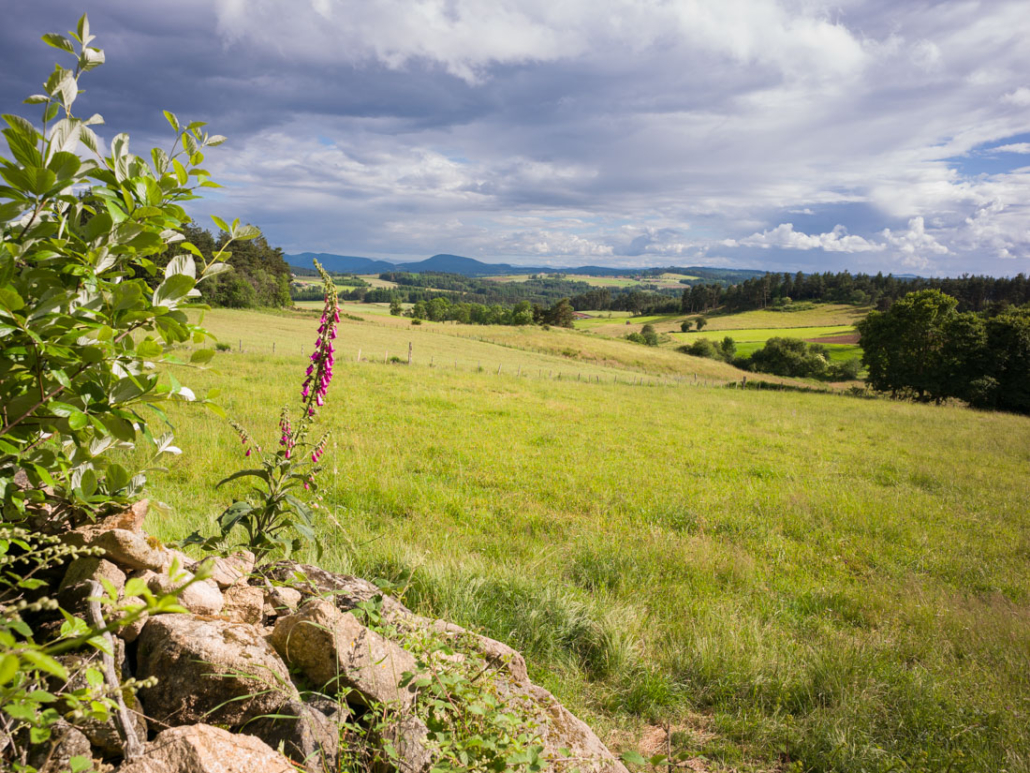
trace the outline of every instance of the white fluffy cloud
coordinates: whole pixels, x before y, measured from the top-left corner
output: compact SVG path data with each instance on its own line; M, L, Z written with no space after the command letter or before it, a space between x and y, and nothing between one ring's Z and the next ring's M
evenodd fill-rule
M284 4L275 0L215 0L219 33L232 44L259 44L285 55L324 63L377 61L391 68L402 68L418 62L431 62L472 83L480 80L491 65L593 58L610 61L659 45L673 51L680 48L703 49L742 63L756 63L804 77L835 77L860 69L867 55L859 38L842 25L831 22L821 10L792 9L775 0L724 0L716 4L702 0L644 0L571 0L559 4L545 0L335 0L297 0L285 14Z
M830 252L854 253L883 251L886 245L871 242L859 236L849 235L843 225L838 225L830 232L815 235L811 235L796 231L792 223L784 223L771 230L754 234L738 242L744 246L752 246L765 248L776 247L784 249L801 250L821 249Z

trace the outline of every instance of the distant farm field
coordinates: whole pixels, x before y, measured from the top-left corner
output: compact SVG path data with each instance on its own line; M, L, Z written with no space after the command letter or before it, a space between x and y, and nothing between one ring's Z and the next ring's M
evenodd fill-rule
M618 750L635 749L654 727L668 722L694 770L831 771L1029 771L1030 765L1030 420L1024 417L833 395L698 388L678 379L653 377L654 387L628 382L695 358L578 332L488 328L477 338L460 337L458 326L426 325L417 332L390 317L341 324L336 375L322 419L332 434L319 516L325 567L394 582L412 608L479 629L526 652L533 678L590 720ZM218 386L227 412L270 443L281 405L295 405L317 316L214 311L206 319L224 341L243 342L243 353L219 354L213 370L181 376L199 393ZM150 523L163 540L213 528L215 516L244 488L213 489L219 478L245 463L233 431L214 415L180 406L169 417L184 451L156 481L152 494L171 508ZM526 373L562 368L619 377L590 381ZM609 346L613 364L602 369L581 358L596 345ZM383 350L404 356L413 342L415 365L383 365ZM548 349L578 345L581 356L547 354ZM375 361L355 362L358 347Z
M569 281L577 281L586 283L596 287L633 287L649 285L655 285L661 288L682 288L681 279L694 281L697 277L681 274L666 273L655 277L613 276L594 276L582 274L564 274L563 278ZM501 282L519 282L526 281L537 274L514 274L484 277L484 279Z

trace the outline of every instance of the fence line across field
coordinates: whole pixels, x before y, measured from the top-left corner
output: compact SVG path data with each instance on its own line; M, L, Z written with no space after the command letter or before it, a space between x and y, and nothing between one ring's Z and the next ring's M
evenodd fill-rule
M738 380L712 380L699 378L696 372L689 376L678 374L643 374L625 371L619 373L591 372L589 368L574 371L576 381L599 384L606 383L628 386L668 386L677 385L703 387L723 387L732 385L734 389L773 390L788 388L805 388L754 380L749 383L747 375ZM409 342L407 360L395 356L391 363L389 350L384 349L381 361L373 354L365 355L362 347L356 349L355 363L415 365L436 368L435 355L430 355L428 364L416 362L413 342ZM532 371L528 369L524 375L522 363L504 370L504 363L498 363L494 376L506 376L512 378L532 378ZM543 368L537 368L536 379L556 381L569 380L573 377L568 371L548 369L545 376ZM482 359L477 359L474 367L468 367L469 372L491 372L492 364L484 368ZM235 353L261 353L255 349L244 350L242 339L238 339L238 347ZM273 340L270 344L270 353L274 355L283 349ZM823 392L843 395L844 391L811 389L810 391ZM472 335L463 337L490 343L497 343ZM460 370L458 359L453 359L453 370ZM306 355L302 344L299 349L300 356ZM198 348L190 344L188 351L193 352ZM232 353L230 347L221 351ZM605 379L611 374L611 382Z

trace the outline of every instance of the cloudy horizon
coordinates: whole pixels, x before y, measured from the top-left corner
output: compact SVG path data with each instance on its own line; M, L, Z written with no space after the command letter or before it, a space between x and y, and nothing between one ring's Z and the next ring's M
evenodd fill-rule
M203 226L211 213L255 223L285 252L326 252L405 261L448 252L487 261L539 266L620 266L705 265L780 270L1009 275L1030 272L1030 21L1024 2L757 0L638 2L632 0L483 2L476 0L225 0L53 2L11 4L0 36L6 55L0 78L1 112L31 114L19 101L35 91L60 53L38 42L43 32L65 32L85 10L108 64L84 76L79 111L105 116L104 137L128 130L136 153L168 140L163 108L230 137L204 164L226 188L189 209Z

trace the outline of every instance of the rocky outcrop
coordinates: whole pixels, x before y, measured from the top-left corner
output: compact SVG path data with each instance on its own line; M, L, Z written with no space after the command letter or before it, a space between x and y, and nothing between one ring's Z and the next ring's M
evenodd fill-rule
M148 715L162 726L175 726L203 722L238 726L261 715L273 713L287 701L298 696L286 666L257 629L250 625L184 615L163 615L149 620L138 641L137 677L143 679L153 676L158 679L158 685L141 690L140 696Z
M291 762L256 737L233 733L204 723L165 730L146 746L142 757L121 766L118 773L296 773Z
M53 759L40 758L43 771L57 771L73 754L111 759L138 754L140 746L123 743L134 734L140 743L157 731L138 758L123 762L117 773L285 773L299 769L317 773L341 766L341 736L366 764L383 773L427 773L449 739L426 726L429 699L418 692L451 676L477 683L542 746L546 769L592 773L628 773L588 726L545 691L530 682L524 657L506 644L447 622L419 616L366 580L285 561L254 573L254 557L246 551L200 563L146 535L140 528L145 502L117 516L117 523L86 525L65 536L71 544L103 548L104 556L76 558L56 584L61 598L81 605L102 583L108 592L123 596L128 579L139 578L154 595L175 592L186 613L143 617L118 631L114 659L124 678L157 679L140 689L138 697L124 693L130 716L120 723L84 721L78 729L61 727L45 750ZM61 656L73 677L63 688L85 687L85 654ZM362 624L370 601L380 613L374 630ZM194 580L202 570L210 579Z
M322 692L339 687L352 689L366 703L374 702L406 710L414 700L414 689L399 686L404 675L417 670L414 657L397 645L363 626L351 615L341 613L331 602L313 597L303 604L296 613L277 619L271 643L288 664L300 669Z

